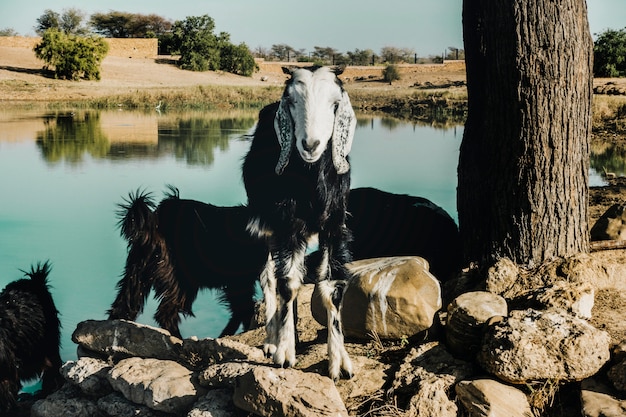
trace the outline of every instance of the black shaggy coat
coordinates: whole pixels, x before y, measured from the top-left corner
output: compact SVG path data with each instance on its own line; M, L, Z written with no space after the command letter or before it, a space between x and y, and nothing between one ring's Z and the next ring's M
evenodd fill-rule
M50 271L50 266L48 262L38 265L25 273L25 278L9 283L0 294L0 416L15 407L18 393L22 386L21 381L32 380L42 375L42 390L45 395L61 386L63 379L59 372L62 363L59 352L60 342L60 323L58 313L48 287L47 277Z
M279 103L274 103L261 110L253 141L243 163L243 178L248 198L248 205L251 217L259 219L261 228L266 228L272 231L276 241L286 241L295 245L295 239L304 239L314 233L324 233L328 236L320 236L320 242L327 238L333 239L337 253L330 255L342 265L352 259L347 245L350 240L350 231L344 227L348 193L350 188L350 173L338 175L331 157L331 146L328 146L321 158L313 164L304 163L298 155L294 143L290 161L280 176L274 173L280 148L273 122ZM336 279L347 279L345 275Z
M234 334L241 324L247 330L254 314L256 281L267 258L267 249L262 243L250 237L246 231L248 212L245 206L221 207L193 200L179 199L177 190L172 189L172 193L160 203L157 208L148 194L138 192L131 196L120 212L120 224L122 235L128 242L129 249L124 273L117 285L118 294L109 311L109 319L121 319L136 320L152 288L160 302L154 317L160 326L176 336L181 337L179 326L181 313L186 316L193 316L192 306L201 288L220 290L220 299L230 310L232 316L220 335Z

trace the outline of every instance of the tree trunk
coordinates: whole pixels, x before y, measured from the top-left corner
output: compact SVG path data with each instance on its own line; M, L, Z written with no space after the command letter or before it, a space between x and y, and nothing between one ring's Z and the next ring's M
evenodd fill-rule
M487 267L500 257L507 257L517 263L531 267L551 258L589 251L588 218L588 181L592 88L592 41L589 31L585 0L463 0L463 21L469 106L458 166L458 204L459 226L463 241L465 260Z

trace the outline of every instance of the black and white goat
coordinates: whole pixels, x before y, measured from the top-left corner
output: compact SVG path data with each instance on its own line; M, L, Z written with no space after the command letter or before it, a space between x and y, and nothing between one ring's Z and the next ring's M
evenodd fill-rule
M247 330L254 314L255 302L254 298L256 282L267 260L267 248L263 243L250 237L246 230L249 217L245 206L221 207L193 200L180 199L176 188L170 187L170 192L157 208L149 193L138 191L129 195L119 212L121 233L128 243L128 253L124 273L117 285L118 293L108 313L109 319L135 320L141 311L152 288L160 302L154 317L159 325L177 337L181 337L179 326L181 313L186 316L193 316L192 306L201 288L220 290L220 299L230 310L232 316L220 335L234 334L241 325Z
M61 387L64 380L60 373L61 359L59 351L60 343L60 323L57 310L49 290L47 277L50 271L50 264L46 262L33 267L28 272L24 271L25 277L10 283L0 292L0 415L4 415L17 405L18 393L22 386L21 382L42 376L42 394L46 395Z
M273 355L274 363L286 367L296 364L295 343L294 301L305 276L305 252L309 238L317 233L322 259L317 274L319 288L328 312L328 334L329 376L334 379L352 376L352 364L344 346L340 315L344 287L351 274L344 265L352 260L348 246L351 236L345 224L347 202L350 186L350 167L348 157L356 125L356 119L349 98L338 77L342 70L325 67L284 68L284 72L290 75L280 102L268 106L261 110L251 146L243 164L243 175L251 218L248 228L251 234L265 240L270 252L265 269L260 277L266 303L266 323L267 337L264 349L267 355Z

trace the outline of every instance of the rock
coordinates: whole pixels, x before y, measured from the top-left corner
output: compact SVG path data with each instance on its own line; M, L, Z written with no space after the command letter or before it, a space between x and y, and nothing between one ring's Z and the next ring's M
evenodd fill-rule
M476 291L463 294L454 299L448 306L447 310L446 337L447 346L451 353L460 357L468 359L473 358L480 348L482 342L483 330L483 326L486 322L494 317L506 317L508 310L506 300L502 297L496 294L484 291Z
M152 359L130 358L121 361L110 370L108 379L112 387L121 393L129 400L135 403L145 405L154 410L178 414L188 411L192 404L207 391L199 385L195 375L185 367L175 362L171 361Z
M582 380L581 387L581 408L583 417L622 417L626 415L626 400L621 400L612 395L607 387L599 383L592 378Z
M578 317L588 319L592 317L592 309L594 305L595 290L591 283L587 282L576 282L572 283L564 281L556 281L554 284L534 290L528 292L523 295L518 297L510 302L511 309L524 309L531 308L539 310L546 310L555 309L560 310Z
M246 361L262 363L269 363L261 349L238 342L224 338L212 339L208 338L199 340L187 339L183 340L183 347L181 353L181 359L188 368L195 370L203 369L207 366L214 363L233 361Z
M145 406L136 404L129 401L119 393L112 393L97 400L98 409L103 412L105 416L122 417L134 417L138 416L143 417L164 417L168 416L164 413L153 410Z
M605 332L597 329L581 319L569 316L559 311L542 312L530 309L523 311L512 311L508 317L487 329L481 349L477 356L478 363L488 372L507 382L518 384L539 380L578 381L595 374L609 359L609 350L610 336Z
M120 359L136 356L141 357L148 357L166 360L175 360L179 357L183 341L173 336L165 330L124 320L88 320L79 323L72 336L72 341L86 349L106 355L116 361Z
M83 393L100 397L111 393L112 389L107 379L107 374L112 367L105 362L94 358L83 357L78 359L78 361L69 361L62 365L61 372L66 380L79 387Z
M491 379L477 379L470 381L462 381L457 384L455 388L456 393L459 400L462 404L470 417L497 417L501 416L514 417L533 417L532 411L525 394L521 391L513 387Z
M410 396L408 403L409 415L422 417L429 416L436 417L445 416L456 417L458 412L456 404L450 400L452 387L458 382L469 377L475 373L475 369L472 364L455 358L438 342L430 342L411 350L402 363L394 378L389 395Z
M243 362L238 362L236 363L224 363L212 365L199 373L198 380L200 384L205 387L234 387L238 379L244 375L252 371L256 365Z
M440 282L428 271L428 262L419 257L389 257L352 262L348 267L355 275L345 290L342 311L342 320L345 336L369 339L375 334L382 339L398 339L412 336L432 326L435 314L442 306ZM326 325L326 313L315 290L311 303L314 318L322 325Z
M607 373L609 379L613 385L617 390L622 392L626 392L626 359L623 359L611 367Z
M194 405L187 415L187 417L236 417L238 414L232 399L233 393L232 389L218 389L210 391L196 403Z
M31 409L31 417L104 417L94 402L86 398L81 397L78 388L66 383L61 389L53 393L46 398L38 401L34 403Z
M258 415L268 417L317 417L330 416L335 417L348 416L347 411L332 380L317 374L304 372L293 369L279 369L266 366L257 366L251 371L240 377L234 391L233 398L234 404L239 408Z
M609 240L626 240L626 214L625 210L626 206L623 202L612 205L595 223L590 230L590 237L592 241Z
M485 280L485 289L489 292L504 296L517 280L521 269L511 260L508 258L500 258L493 266L488 269Z

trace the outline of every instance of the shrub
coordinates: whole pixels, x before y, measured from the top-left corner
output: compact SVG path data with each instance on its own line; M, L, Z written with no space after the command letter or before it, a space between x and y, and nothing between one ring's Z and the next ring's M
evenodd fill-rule
M400 76L399 71L397 66L393 64L388 64L383 70L383 79L391 85L393 81L400 80Z
M251 76L258 68L258 67L254 59L247 46L243 43L237 46L229 43L220 48L220 66L221 70L240 75L247 76Z
M46 68L52 70L56 78L75 80L83 79L100 80L100 65L108 50L108 45L102 38L77 36L65 33L57 29L49 29L44 32L41 42L35 46L34 50L36 57L43 60L46 64Z

